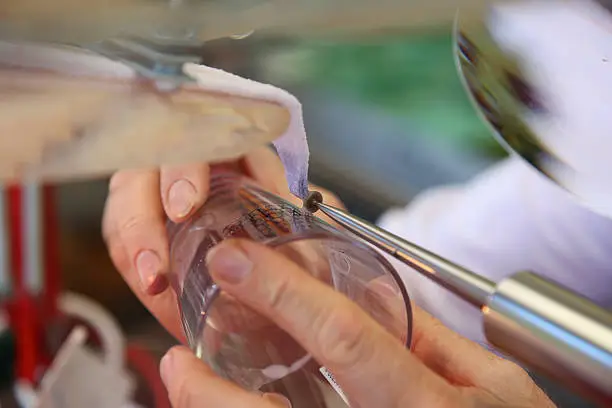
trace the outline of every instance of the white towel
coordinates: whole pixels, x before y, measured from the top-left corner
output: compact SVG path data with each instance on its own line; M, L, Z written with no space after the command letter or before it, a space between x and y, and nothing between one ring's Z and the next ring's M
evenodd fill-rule
M309 152L303 118L301 104L295 97L286 91L268 84L261 83L234 75L221 70L201 65L191 64L186 64L184 68L185 74L195 79L202 88L215 92L264 100L277 103L285 107L290 113L291 117L289 126L284 134L273 142L284 166L290 190L295 195L301 198L305 198L308 192L308 166Z
M138 75L131 66L92 53L72 48L47 47L35 44L0 42L0 66L20 69L0 71L0 92L12 92L6 99L11 104L3 107L0 128L6 136L0 140L4 153L0 166L0 178L27 175L62 178L106 173L120 167L198 161L214 161L236 156L279 135L273 142L284 165L291 192L302 199L308 192L307 180L309 152L303 123L301 106L297 99L284 90L237 76L217 69L195 64L186 64L183 72L194 80L194 85L184 87L183 97L188 103L192 100L206 107L201 115L186 119L183 110L173 115L173 105L154 93L138 88ZM234 112L226 117L235 102L250 112L262 107L254 117ZM75 138L63 134L77 129L85 137ZM209 149L194 144L210 142ZM211 93L193 92L194 86ZM225 144L222 139L225 131L229 137ZM172 132L185 135L176 139ZM40 70L58 75L39 74ZM264 123L245 123L251 121L268 121ZM16 136L21 138L19 145L15 144ZM40 156L51 150L51 156Z

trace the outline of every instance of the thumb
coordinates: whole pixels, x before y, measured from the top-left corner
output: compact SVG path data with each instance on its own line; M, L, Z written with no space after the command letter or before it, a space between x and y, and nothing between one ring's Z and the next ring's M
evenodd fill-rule
M279 408L287 406L279 403L278 399L272 398L268 395L262 396L258 394L248 392L234 384L219 377L203 362L196 357L190 350L181 346L171 348L162 359L160 365L160 374L167 389L171 405L175 408L193 408L205 406L209 408Z

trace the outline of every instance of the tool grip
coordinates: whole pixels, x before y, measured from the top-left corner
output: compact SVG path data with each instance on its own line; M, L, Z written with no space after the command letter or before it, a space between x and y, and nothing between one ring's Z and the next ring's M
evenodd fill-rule
M497 348L538 371L567 386L577 392L607 406L612 402L612 313L600 307L589 300L558 284L530 272L520 272L500 282L489 302L483 309L485 334L489 342Z

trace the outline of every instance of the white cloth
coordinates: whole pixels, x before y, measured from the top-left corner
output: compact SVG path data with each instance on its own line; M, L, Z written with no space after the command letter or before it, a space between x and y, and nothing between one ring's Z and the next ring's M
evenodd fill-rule
M308 176L309 150L303 120L301 103L292 95L286 91L268 84L264 84L204 65L185 64L184 71L187 75L197 80L198 84L203 88L210 91L256 99L275 102L285 107L290 113L291 120L285 133L276 139L273 143L284 166L290 190L293 194L301 198L305 198L308 192Z
M303 121L301 104L294 96L279 88L247 79L214 68L189 63L184 65L184 73L196 81L199 87L210 92L272 102L285 107L291 117L286 131L273 142L284 165L291 192L303 199L309 190L307 181L309 152ZM0 41L0 66L23 69L32 73L40 71L58 72L65 76L107 79L117 79L121 83L138 78L138 73L128 65L85 50L68 47L47 46L32 43ZM114 128L112 133L120 139L113 139L93 125L96 129L88 133L89 141L83 144L83 136L77 142L67 145L62 138L63 153L59 159L64 167L70 167L68 172L77 170L92 171L93 163L101 157L106 157L108 161L95 168L95 173L104 173L117 166L117 162L108 158L117 155L115 146L129 142L120 138L135 137L134 133L117 135L122 129ZM158 143L166 134L161 131L156 134L149 130L140 132L151 149L143 150L141 142L135 153L126 148L122 149L123 166L129 161L134 165L149 165L164 155L158 148L177 153L182 146L175 141L171 145ZM51 137L47 137L47 132L39 132L37 141L29 140L34 147L27 150L25 158L18 161L19 167L41 154L38 150L30 151L35 148L41 150L49 145ZM63 126L77 126L84 135L88 122L78 116L73 108L69 110L75 117L76 124L67 124ZM101 107L102 112L95 120L111 122L120 120L110 115ZM26 102L34 105L40 98L30 90ZM206 134L201 134L203 145L214 145ZM163 129L165 116L155 127ZM98 153L105 149L112 153L105 156ZM237 147L229 145L222 148L236 151ZM25 87L26 79L21 78L20 86ZM18 95L22 104L29 106L23 100L23 95ZM142 122L150 123L149 114ZM130 130L138 125L130 122ZM8 167L11 171L15 165L11 163ZM56 91L58 100L63 95ZM55 104L44 104L45 109ZM48 85L47 93L54 89ZM22 90L17 86L12 92ZM5 75L14 73L9 69ZM8 82L11 77L2 78ZM124 108L131 107L127 102ZM91 116L90 108L86 113ZM14 116L12 112L4 114ZM81 103L78 99L74 104ZM199 151L194 147L193 152Z
M382 217L379 223L382 227L495 281L520 270L531 270L567 286L606 307L612 307L612 221L594 213L574 201L573 197L539 174L519 158L513 157L502 162L465 185L442 187L426 192L405 208L391 210ZM404 281L413 300L452 329L475 341L484 342L481 320L477 310L399 262L393 262Z

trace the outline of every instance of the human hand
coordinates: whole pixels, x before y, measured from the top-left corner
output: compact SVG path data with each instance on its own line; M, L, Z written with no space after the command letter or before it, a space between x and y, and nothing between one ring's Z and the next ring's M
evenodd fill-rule
M207 261L211 275L223 290L271 320L293 337L319 362L333 372L353 407L424 407L431 408L454 407L554 407L552 403L520 367L489 352L478 345L458 335L418 308L414 308L413 342L411 351L406 350L402 344L355 304L329 286L313 278L289 259L258 243L239 240L223 242L210 251ZM201 407L204 401L209 408L221 407L270 408L281 406L246 391L218 377L189 351L180 347L169 351L161 362L161 372L174 408Z
M178 167L144 170L133 170L117 172L111 179L103 220L103 234L114 264L133 291L169 331L179 339L183 339L183 331L177 319L178 311L175 299L165 277L169 263L168 242L166 231L166 217L175 222L181 222L188 219L206 200L208 195L210 168L205 164L194 164ZM259 148L238 162L229 164L256 181L261 187L300 206L300 200L290 193L281 162L274 152L267 148ZM343 206L332 194L317 188L324 194L326 202L338 206Z

